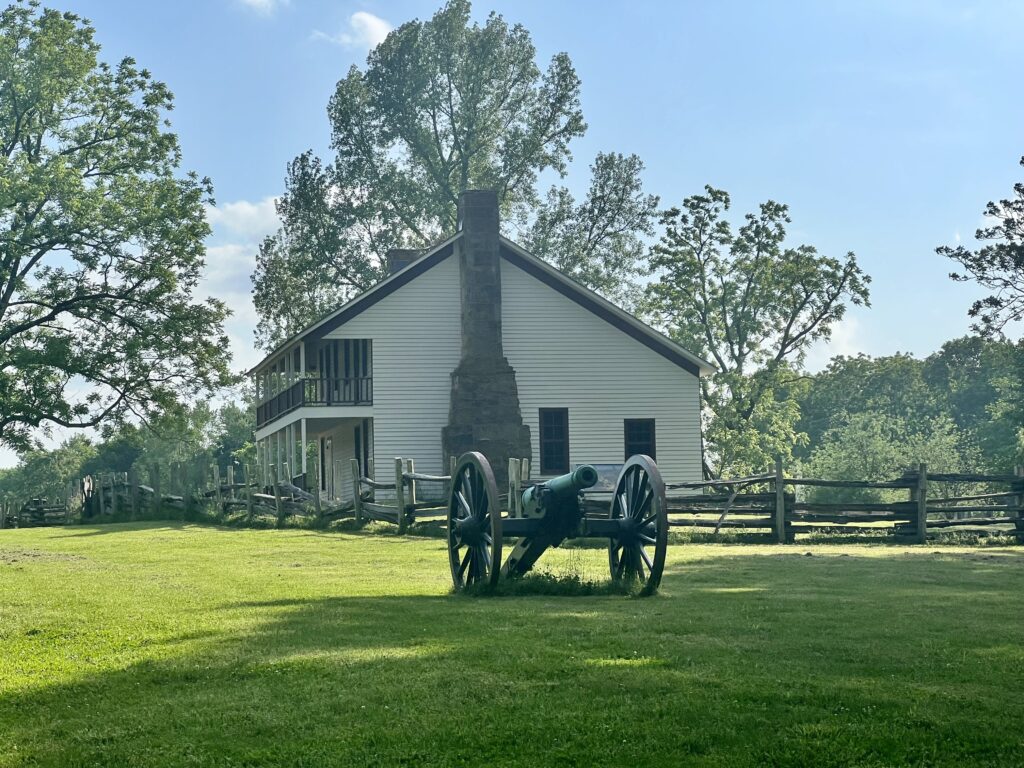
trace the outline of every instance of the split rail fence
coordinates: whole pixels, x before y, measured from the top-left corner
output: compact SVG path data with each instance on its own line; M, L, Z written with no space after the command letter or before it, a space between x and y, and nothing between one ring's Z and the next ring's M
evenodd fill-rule
M775 542L793 542L797 534L823 531L851 533L885 529L906 540L924 542L929 534L940 530L961 529L984 533L1012 534L1024 542L1024 473L1019 467L1015 476L961 473L929 473L925 463L888 482L787 478L779 461L772 472L741 478L666 484L671 526L718 530L766 531ZM817 488L859 491L867 489L905 492L908 499L887 502L815 501L805 499L807 490ZM976 493L960 493L954 489L974 486L983 489Z
M924 542L930 532L961 529L984 533L1011 534L1024 543L1024 467L1014 475L930 473L924 463L888 482L788 478L780 461L772 471L748 477L665 484L671 526L719 532L723 530L761 531L776 542L792 542L800 533L888 531L905 540ZM357 460L350 461L353 495L348 502L332 501L271 475L271 486L262 488L245 478L256 476L229 465L223 474L218 466L204 468L175 461L169 468L170 489L162 491L160 466L149 466L149 484L141 483L136 472L106 474L83 479L78 488L69 487L62 504L36 498L18 506L7 501L0 505L0 528L67 524L80 516L84 520L188 518L201 510L213 513L215 520L269 518L281 525L291 516L322 523L349 518L359 524L372 520L391 523L403 534L413 522L444 519L455 460L446 476L417 473L414 460L396 457L387 480L375 477L372 459L364 472ZM531 485L529 459L510 459L507 488L498 500L511 516L519 515L522 491ZM904 501L823 501L806 498L813 489L907 493ZM607 514L607 493L587 493L585 503L588 514ZM320 486L315 463L311 479L314 489Z

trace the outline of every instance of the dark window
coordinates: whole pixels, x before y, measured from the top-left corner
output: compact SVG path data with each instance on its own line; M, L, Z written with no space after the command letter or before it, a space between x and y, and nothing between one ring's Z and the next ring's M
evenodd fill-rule
M625 459L628 460L632 455L644 454L656 460L656 450L655 419L625 419L624 426Z
M547 475L567 473L569 469L569 447L568 408L546 408L539 410L540 466L540 475Z

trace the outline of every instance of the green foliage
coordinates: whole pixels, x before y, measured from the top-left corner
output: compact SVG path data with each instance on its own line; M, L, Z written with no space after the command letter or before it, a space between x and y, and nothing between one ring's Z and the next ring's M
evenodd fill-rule
M835 426L826 431L803 469L805 476L827 479L850 479L876 481L889 481L922 462L927 463L930 472L945 473L977 471L977 458L965 436L951 420L944 416L915 424L877 410L837 417ZM808 497L815 502L906 500L906 492L890 492L877 489L847 489L813 488L808 491Z
M543 258L561 259L574 277L616 298L640 247L635 237L649 233L655 200L641 193L639 175L642 165L636 157L599 153L593 166L594 178L588 198L578 205L565 189L553 189L543 204L537 192L539 174L546 171L565 177L571 157L569 143L587 129L580 108L580 83L568 55L558 52L542 72L529 31L491 12L484 24L471 23L469 0L451 0L429 20L403 23L370 53L364 69L353 66L337 86L328 106L334 161L327 165L308 151L288 165L285 193L277 206L283 229L263 243L254 276L254 301L260 317L257 344L270 348L344 299L372 285L383 276L385 252L395 247L423 248L456 231L458 194L470 188L496 188L505 220L518 222Z
M1013 197L995 202L988 202L984 214L995 222L990 226L978 228L975 239L991 243L973 251L961 245L954 247L943 246L936 249L938 254L959 262L965 271L951 273L950 278L959 281L974 281L993 293L973 303L968 315L976 319L974 329L986 336L1001 336L1008 324L1024 319L1024 183L1014 184ZM1024 167L1024 156L1019 163Z
M592 181L586 197L579 205L566 187L552 187L538 208L534 220L521 235L521 243L528 251L549 261L563 273L623 306L631 307L637 302L639 290L634 277L641 269L646 245L641 236L653 236L659 198L644 194L640 177L644 165L636 155L625 156L617 153L599 153L592 167Z
M179 175L180 151L176 136L165 129L165 114L173 105L170 91L128 57L114 66L99 61L93 27L73 14L41 9L34 3L17 3L0 12L0 444L24 450L31 447L35 428L92 426L117 423L131 415L149 419L181 399L223 384L228 379L222 323L228 311L218 300L196 301L194 294L205 259L204 239L209 233L202 205L210 200L210 182L193 174Z
M96 449L86 437L78 435L70 439L54 450L31 450L23 454L17 467L4 471L0 478L0 498L23 501L33 498L41 498L53 501L63 498L69 482L76 485L80 478L89 472L85 469L96 457Z
M890 422L900 421L910 424L922 424L948 414L941 394L925 377L925 363L907 354L897 354L893 356L874 358L864 355L852 357L839 356L832 359L824 370L811 377L799 396L800 418L798 428L808 435L808 443L797 450L798 458L808 458L812 449L822 444L826 433L843 423L847 415L874 414Z
M937 395L944 399L951 416L979 448L984 469L1003 474L1012 472L1014 466L1024 462L1021 428L1024 423L1024 341L1011 342L980 337L965 337L947 342L939 351L925 360L923 373L925 380Z
M150 470L154 466L160 468L164 484L169 480L169 469L172 462L183 462L190 467L201 466L207 468L215 463L224 468L235 462L245 467L253 450L251 396L245 392L239 392L240 400L213 409L207 402L190 407L180 407L160 415L144 426L126 424L106 438L95 443L83 436L75 436L53 450L37 449L23 453L18 465L0 475L0 498L23 500L40 496L52 499L61 498L68 481L78 482L84 476L126 472L135 468L142 483L148 483Z
M868 304L870 278L861 271L852 252L841 259L825 256L809 245L785 246L788 207L772 201L766 202L734 232L725 216L731 206L728 193L707 186L705 195L694 195L661 216L665 232L651 254L650 268L655 277L640 308L684 346L714 362L719 371L701 382L707 412L706 445L714 473L738 474L766 469L776 456L787 457L801 438L795 427L799 413L794 400L794 372L800 368L810 343L829 338L834 324L843 318L848 304Z
M910 449L918 438L943 423L955 424L963 469L1008 474L1021 459L1019 433L1024 420L1024 345L974 336L948 341L939 351L922 360L904 354L875 358L864 356L834 358L825 370L809 378L797 394L801 416L797 428L808 435L808 442L795 452L804 461L831 439L828 434L846 425L852 417L862 416L879 424L902 425L892 433L892 439L902 441L901 449ZM856 474L845 477L860 479Z

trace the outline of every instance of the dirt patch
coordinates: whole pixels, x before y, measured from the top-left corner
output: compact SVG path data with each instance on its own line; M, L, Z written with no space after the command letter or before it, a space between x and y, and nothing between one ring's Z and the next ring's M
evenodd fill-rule
M82 561L88 559L83 556L37 550L17 549L0 550L0 565L19 564L53 561Z

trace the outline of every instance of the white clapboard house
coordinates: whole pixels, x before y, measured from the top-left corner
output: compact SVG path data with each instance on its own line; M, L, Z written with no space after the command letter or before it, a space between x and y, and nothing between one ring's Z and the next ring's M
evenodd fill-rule
M462 194L458 234L422 253L405 251L389 253L390 276L284 342L251 371L257 387L257 458L266 483L274 466L280 477L292 476L299 484L314 476L309 462L316 461L321 492L334 499L352 497L351 458L393 473L393 457L413 458L419 473L447 474L448 456L481 449L501 475L509 457L530 456L533 478L556 476L581 463L620 464L630 455L644 453L654 457L667 480L699 480L703 469L698 377L711 371L711 365L500 235L497 200L493 191L479 190Z

